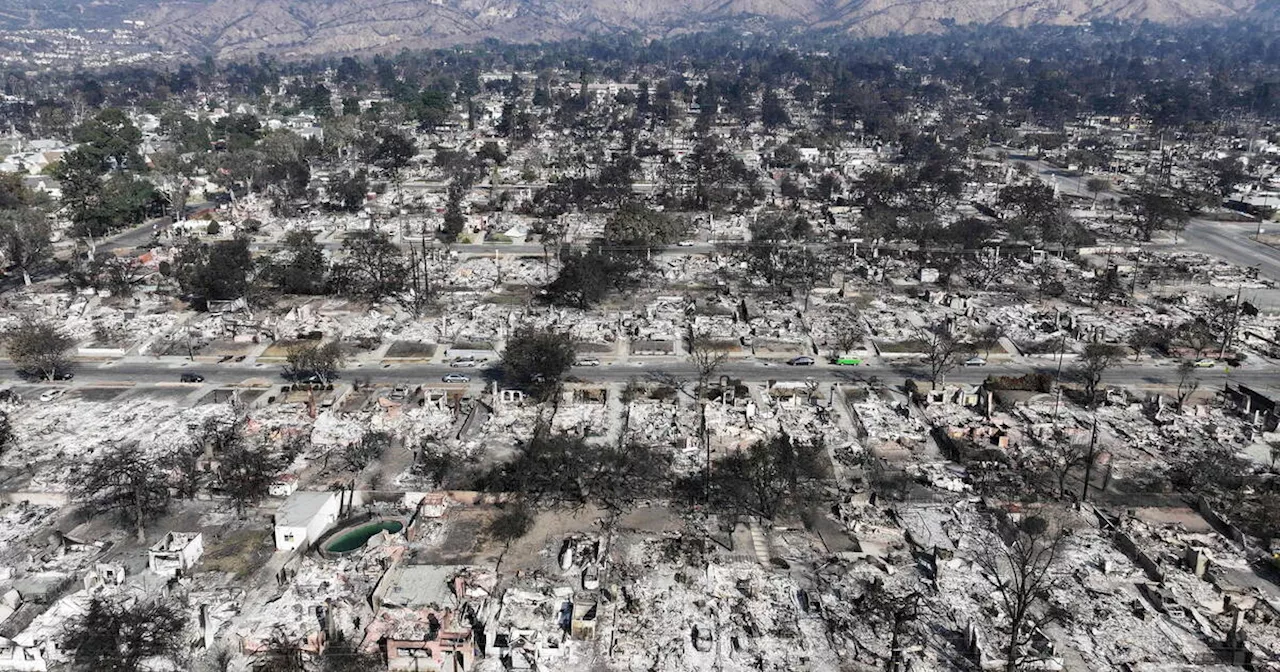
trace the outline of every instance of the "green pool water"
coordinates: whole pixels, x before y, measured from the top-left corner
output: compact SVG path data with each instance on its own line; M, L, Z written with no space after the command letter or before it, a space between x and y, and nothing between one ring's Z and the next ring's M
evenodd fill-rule
M361 547L373 536L383 530L395 533L403 529L403 525L400 521L390 520L383 520L359 526L346 531L334 537L325 547L326 551L334 553L344 553L356 550Z

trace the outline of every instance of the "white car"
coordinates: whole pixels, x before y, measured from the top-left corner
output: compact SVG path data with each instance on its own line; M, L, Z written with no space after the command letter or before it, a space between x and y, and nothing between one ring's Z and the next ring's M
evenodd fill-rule
M450 362L450 366L454 368L464 368L475 367L480 363L472 357L466 357L464 358L460 358Z
M466 383L470 381L470 377L461 374L453 373L443 375L442 381L446 383Z
M41 402L50 402L58 399L65 395L66 391L61 389L56 389L52 390L49 390L41 394L39 398Z
M396 385L389 396L390 400L395 401L401 401L408 397L409 389L406 385Z
M984 358L975 356L968 359L963 362L963 366L985 366L987 363Z
M583 367L597 367L601 364L600 360L593 358L586 358L575 361L574 366Z
M1195 361L1193 365L1198 368L1210 368L1216 365L1216 361L1214 359L1206 358L1202 358Z

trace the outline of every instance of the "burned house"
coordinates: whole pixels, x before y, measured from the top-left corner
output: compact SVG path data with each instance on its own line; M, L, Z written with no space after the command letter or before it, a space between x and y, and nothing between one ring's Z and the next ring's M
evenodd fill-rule
M204 552L203 536L199 533L186 533L169 531L162 540L149 548L148 568L154 573L169 576L186 574L195 566Z
M475 656L476 638L475 622L494 586L495 578L466 566L450 565L396 565L383 576L372 597L375 619L366 635L366 640L377 639L385 642L387 669L420 672L461 672L472 669Z

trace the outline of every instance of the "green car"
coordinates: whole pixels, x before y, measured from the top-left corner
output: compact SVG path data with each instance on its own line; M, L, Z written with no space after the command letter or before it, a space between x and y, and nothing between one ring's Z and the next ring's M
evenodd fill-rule
M862 360L858 358L848 357L841 357L836 360L836 364L841 365L862 365Z

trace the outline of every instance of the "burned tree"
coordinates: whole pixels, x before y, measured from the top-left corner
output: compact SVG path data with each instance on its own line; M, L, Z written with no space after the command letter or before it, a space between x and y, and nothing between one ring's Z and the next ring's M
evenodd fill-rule
M1056 480L1057 496L1062 498L1066 493L1066 481L1072 471L1090 461L1092 453L1091 446L1077 442L1066 432L1062 428L1055 427L1051 435L1041 443L1045 450L1048 464Z
M1120 363L1124 356L1124 350L1118 346L1096 343L1091 343L1086 346L1077 366L1074 370L1074 374L1081 386L1081 392L1085 405L1092 408L1097 402L1097 392L1103 376L1105 372Z
M690 330L689 351L697 373L697 379L694 394L699 413L699 440L705 452L706 457L705 468L709 490L711 469L711 452L706 420L707 390L712 379L728 358L728 354L725 350L718 348L712 340L705 336L697 336Z
M1238 291L1234 298L1222 297L1215 297L1209 300L1205 322L1212 330L1215 336L1218 347L1218 357L1225 357L1228 350L1234 343L1236 335L1240 325L1242 314L1240 306L1240 295Z
M1052 572L1064 544L1064 536L1061 530L1052 530L1049 521L1039 517L1029 517L1022 520L1006 539L991 539L976 556L976 563L994 585L996 599L1008 621L1008 637L1005 647L1005 668L1007 672L1017 672L1023 651L1036 631L1056 619L1059 613L1046 604L1048 594L1057 584Z
M432 281L435 274L437 251L433 248L428 248L424 237L417 245L409 245L409 255L406 267L408 276L404 292L401 297L401 303L417 317L421 317L435 301L439 290L438 285Z
M1199 388L1200 382L1199 377L1196 375L1197 369L1193 362L1183 360L1178 367L1178 375L1175 402L1175 408L1181 410L1189 397Z
M919 336L925 348L927 362L930 368L930 380L933 388L937 387L940 382L944 382L946 374L958 366L971 351L967 345L957 342L947 327L943 325L935 325L929 328L920 330Z
M837 321L837 330L833 339L836 350L832 356L837 357L849 353L861 347L866 334L866 329L861 317L855 312L851 312Z
M341 456L348 467L355 471L362 471L383 456L392 444L392 435L383 431L372 431L364 434L359 441L352 442L343 449Z
M7 412L0 411L0 455L2 455L16 443L11 421Z

